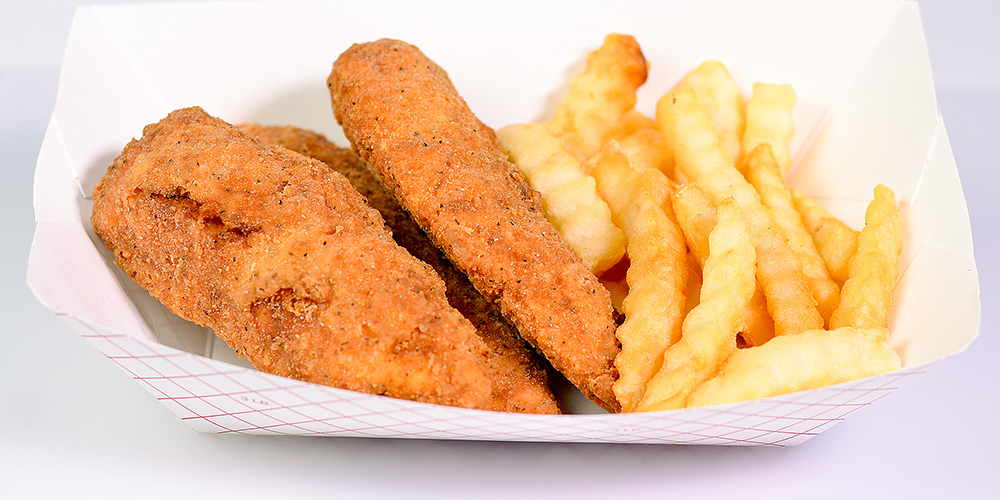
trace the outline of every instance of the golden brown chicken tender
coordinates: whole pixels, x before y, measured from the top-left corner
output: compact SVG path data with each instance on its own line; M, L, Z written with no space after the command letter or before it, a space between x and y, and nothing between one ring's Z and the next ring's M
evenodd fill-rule
M281 146L322 161L336 171L344 175L382 216L397 242L415 256L433 267L444 280L449 303L473 323L487 347L487 366L493 377L493 394L485 408L497 411L543 413L560 413L556 399L548 385L548 377L538 356L511 325L503 319L498 310L475 289L466 277L448 261L392 197L380 185L368 165L351 150L339 147L319 134L293 126L272 127L244 123L240 128L264 143Z
M125 271L176 314L210 328L262 371L342 388L438 404L483 408L490 399L493 384L485 365L485 347L472 325L447 303L444 284L432 269L397 245L379 215L344 178L320 162L281 148L265 146L232 126L194 107L176 111L144 129L142 138L129 143L94 190L93 226Z
M352 46L337 59L328 81L334 112L356 151L373 166L381 184L392 194L451 261L469 276L470 280L485 298L498 303L505 317L561 372L589 398L613 412L619 406L610 388L616 377L613 361L618 352L610 294L576 256L542 212L538 194L525 184L523 177L498 146L494 132L474 115L448 78L447 73L416 48L400 41L385 40Z

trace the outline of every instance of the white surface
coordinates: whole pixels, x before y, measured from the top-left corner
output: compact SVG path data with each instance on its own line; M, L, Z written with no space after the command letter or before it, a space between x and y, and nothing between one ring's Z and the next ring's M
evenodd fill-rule
M40 141L53 105L62 48L74 2L4 4L0 32L0 156L7 179L2 188L9 210L2 220L7 243L0 258L3 273L0 366L0 491L13 498L262 497L413 497L417 496L604 497L614 495L803 498L989 498L1000 494L991 473L1000 465L1000 402L993 360L1000 354L997 251L1000 239L991 219L1000 207L993 192L1000 180L992 144L1000 127L1000 86L997 24L1000 8L979 2L921 2L939 102L969 202L982 289L983 314L981 335L968 351L933 368L929 373L798 448L784 450L649 446L522 444L350 439L266 438L196 434L33 299L24 284L24 270L32 231L31 178Z

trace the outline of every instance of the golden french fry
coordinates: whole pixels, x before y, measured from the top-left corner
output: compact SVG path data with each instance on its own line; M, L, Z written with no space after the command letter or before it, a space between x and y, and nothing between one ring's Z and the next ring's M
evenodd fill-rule
M684 406L691 391L714 374L722 363L737 349L736 336L741 324L744 307L753 293L755 280L754 273L755 254L753 241L739 207L730 197L718 206L718 221L710 236L710 254L704 268L700 302L684 319L680 341L670 346L664 354L662 366L649 383L637 410L644 411L680 408Z
M643 189L650 192L659 205L664 206L672 189L672 181L659 171L654 169L648 174L633 163L631 159L615 140L611 140L599 154L594 156L584 164L584 170L596 180L599 194L607 203L611 212L612 219L619 227L623 227L634 198L639 193L640 178L645 185Z
M687 301L685 295L689 270L684 239L669 210L669 182L660 171L654 169L638 172L627 156L613 141L590 162L600 194L607 198L614 217L621 225L628 241L629 268L626 273L628 292L621 305L626 320L615 331L623 349L614 361L620 377L612 387L623 411L633 411L640 401L647 383L659 367L664 350L680 338L680 328Z
M650 128L655 129L657 128L655 120L645 115L636 109L633 108L626 112L615 126L608 129L601 147L606 145L611 140L621 141L624 138L641 130Z
M901 251L901 226L894 194L890 188L880 184L874 190L874 198L866 210L865 225L859 234L857 254L850 260L849 276L843 287L840 307L834 311L830 323L831 328L847 327L862 328L887 328L887 316L892 303L894 286L898 275L898 258Z
M623 280L609 280L603 276L598 279L604 287L607 288L611 296L612 305L616 312L623 315L623 309L622 307L624 300L628 293L628 288L627 283Z
M687 257L688 274L686 292L686 304L684 310L685 317L700 301L700 292L702 284L702 267L689 251Z
M857 251L857 241L859 232L850 227L831 214L812 199L796 190L790 189L796 209L800 214L807 229L812 236L816 247L823 259L831 277L838 285L843 286L848 276L849 261Z
M720 404L766 397L819 387L874 375L900 368L900 359L887 342L888 330L879 328L840 328L835 330L812 330L793 336L777 337L762 346L742 349L732 354L717 376L706 381L693 391L688 400L688 407Z
M619 142L621 148L630 158L638 170L657 169L669 177L674 176L674 165L673 156L658 128L654 127L640 129L622 138Z
M594 266L606 287L613 292L616 310L626 318L615 333L622 346L614 365L620 376L612 388L622 411L661 410L757 398L831 384L899 368L900 358L889 346L886 319L891 302L900 244L899 219L891 190L880 185L866 215L866 230L856 232L783 182L790 166L796 96L791 86L757 83L747 104L724 65L709 60L692 71L657 103L655 121L635 109L636 91L645 81L648 67L634 38L613 33L588 57L586 69L571 80L568 94L549 123L513 126L498 131L499 140L534 188L540 191L551 220L573 246L604 245L610 238L596 227L617 226L628 252ZM594 196L602 199L604 210L598 218L591 207Z
M711 201L698 184L693 182L682 185L671 194L672 205L679 224L684 234L689 250L698 261L699 267L703 267L709 255L709 236L717 221L716 209Z
M786 175L791 165L790 145L794 132L793 112L797 98L792 86L761 83L756 83L753 87L753 93L746 105L745 114L746 123L742 138L742 152L745 157L761 143L770 144L774 156L781 170L782 177Z
M741 329L740 336L744 346L757 346L765 343L775 336L775 322L769 313L765 294L758 280L753 294L745 307L744 314L743 325Z
M636 101L636 90L647 80L647 63L636 40L630 35L609 34L605 38L602 46L588 54L586 70L570 79L568 94L558 106L553 117L548 124L550 131L564 140L569 151L582 160L586 160L601 150L607 135L612 132L626 114L634 108Z
M694 90L699 102L708 115L711 123L719 134L720 140L734 162L738 161L742 152L742 140L745 124L743 95L724 65L717 61L706 61L686 75L679 84Z
M560 140L548 132L544 124L516 124L497 130L497 137L500 145L523 174L529 185L541 193L546 215L592 272L599 274L616 264L623 256L626 250L624 233L611 221L611 214L606 202L597 193L595 180L583 171L580 161L567 151Z
M663 352L679 339L686 303L686 288L688 273L686 251L680 230L656 202L652 193L641 190L635 200L634 216L626 223L626 232L629 236L628 252L631 260L627 275L629 290L622 305L626 320L615 332L623 348L614 361L620 377L612 387L624 411L632 411L638 405L647 383L660 365Z
M773 215L761 203L758 193L735 167L691 89L679 88L665 94L657 103L657 121L670 148L674 151L677 168L690 180L699 184L715 205L732 196L742 209L753 236L757 259L757 276L765 295L768 309L774 321L776 335L786 335L823 327L824 323L801 266L784 237L778 232Z
M673 156L666 144L654 120L644 115L635 108L626 113L618 124L606 134L602 144L602 148L612 141L617 141L624 152L629 156L636 169L640 171L650 168L655 168L672 177L673 173Z
M839 304L840 298L839 286L830 276L825 263L817 250L812 237L807 230L799 213L795 208L792 196L786 186L778 166L771 153L770 144L763 143L754 148L746 159L747 168L746 177L758 192L762 202L772 213L782 234L786 237L793 252L798 256L805 274L810 283L813 295L817 302L818 310L825 321L829 321L830 316Z
M716 211L710 200L697 183L688 183L678 188L672 193L671 198L677 221L683 232L690 252L697 261L700 270L708 256L708 237L716 222ZM752 346L760 345L774 336L774 322L768 314L766 300L763 292L758 283L755 287L754 294L748 302L744 312L743 326L740 333L743 344Z

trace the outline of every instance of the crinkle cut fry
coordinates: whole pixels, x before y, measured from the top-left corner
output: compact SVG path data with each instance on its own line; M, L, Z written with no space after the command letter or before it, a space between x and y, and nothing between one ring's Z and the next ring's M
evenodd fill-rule
M696 387L713 376L729 356L737 350L736 338L746 304L753 294L755 287L754 265L756 258L752 237L738 205L733 198L727 198L718 206L718 221L710 236L711 252L705 264L701 300L684 318L680 341L669 347L664 354L662 366L650 381L637 410L642 411L673 409L684 407L688 397Z
M817 310L827 322L840 301L840 287L830 276L825 263L816 247L812 237L804 225L800 213L796 210L790 190L786 186L779 167L772 154L770 144L761 142L745 159L746 169L745 176L758 192L762 203L771 212L780 231L788 241L789 246L793 252L801 261L802 269L817 302Z
M556 414L560 412L556 399L548 383L548 377L540 357L502 317L497 308L478 293L464 274L453 266L430 241L410 217L380 185L367 164L353 150L339 147L318 133L292 126L272 127L246 124L239 127L264 143L278 145L322 161L336 171L344 175L382 216L393 235L394 240L416 257L432 266L445 282L448 302L473 323L487 347L487 365L493 378L493 394L485 409L497 411Z
M594 179L585 172L579 159L567 150L562 140L549 132L543 124L527 123L510 125L497 131L500 146L516 165L529 184L541 194L546 215L574 251L595 274L600 275L618 263L625 254L626 246L623 231L613 223L607 203L599 196Z
M721 143L704 110L700 107L692 90L681 87L665 94L657 103L657 120L676 157L678 169L690 180L698 183L715 205L732 195L744 212L754 240L757 255L758 279L765 294L769 311L774 319L776 335L792 334L811 329L822 328L824 323L800 265L784 237L778 231L773 216L762 206L759 195L734 166L728 153Z
M703 268L709 253L708 237L717 220L716 210L707 196L697 183L689 182L672 193L671 200L678 222L681 227L687 241L687 245L698 265L699 270ZM768 312L764 293L758 280L754 293L744 309L743 324L740 335L743 343L749 346L761 345L774 337L774 323Z
M343 177L319 162L280 148L264 146L239 130L195 107L176 111L144 129L142 138L129 143L94 190L93 226L127 274L178 315L210 328L262 371L341 388L432 403L479 408L485 406L493 385L484 367L484 346L471 324L447 304L441 279L429 268L394 243L382 220Z
M495 134L472 113L443 70L414 46L398 41L385 39L353 46L337 58L328 82L335 114L356 151L373 166L381 182L486 298L497 301L505 316L548 360L588 397L611 412L619 407L610 388L616 377L612 362L618 351L610 294L572 251L541 211L540 199L497 145Z
M704 382L693 391L687 402L689 407L713 405L762 398L825 386L875 375L898 369L901 365L899 356L887 343L887 329L842 327L834 330L809 330L796 335L777 337L763 345L735 351L716 376Z
M843 286L848 276L850 260L857 250L859 232L853 229L831 214L814 200L802 193L794 189L790 189L795 207L802 217L803 222L813 238L816 247L823 259L831 276L839 286Z
M847 326L858 328L888 328L888 315L893 299L893 293L898 275L898 259L901 252L901 224L893 190L879 183L874 189L874 197L866 209L865 226L859 234L857 251L850 261L848 278L844 285L841 304L833 313L830 322L832 328Z
M587 62L584 71L571 78L567 96L560 102L547 126L552 133L563 138L569 151L583 161L600 152L608 135L612 133L621 120L633 110L636 102L636 90L646 81L648 74L648 64L636 39L630 35L613 33L606 35L601 46L587 54Z
M615 332L623 348L614 362L620 375L613 387L623 412L634 411L641 399L647 383L659 369L664 351L679 339L687 300L686 293L689 270L684 237L675 220L669 199L672 187L669 179L658 169L648 168L642 171L632 163L631 159L613 139L591 162L590 168L596 180L600 194L607 200L615 218L622 226L628 238L629 265L626 274L628 290L622 304L625 319Z

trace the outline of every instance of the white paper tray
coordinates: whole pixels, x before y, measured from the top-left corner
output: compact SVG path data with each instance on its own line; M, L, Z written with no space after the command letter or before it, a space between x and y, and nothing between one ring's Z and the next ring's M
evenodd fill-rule
M85 7L78 10L70 34L56 107L39 155L34 189L37 226L27 278L37 297L193 428L202 432L452 439L753 445L797 445L880 398L940 359L962 352L979 333L979 289L967 209L950 147L937 107L917 6L910 2L711 1L707 2L618 2L613 9L582 3L573 10L538 2L442 3L429 6L374 2L282 2L166 4ZM334 59L351 44L387 36L414 43L445 68L478 117L493 127L546 118L585 57L610 31L635 35L651 65L651 76L640 92L640 109L650 115L656 100L685 73L707 58L723 61L746 93L754 81L790 83L798 94L792 185L816 198L851 225L858 228L875 183L890 185L902 205L904 247L891 322L892 342L905 363L901 370L875 377L757 401L703 408L639 414L521 415L443 407L351 392L259 373L234 356L211 332L175 317L119 271L90 226L90 191L127 141L175 108L197 105L228 121L300 125L347 145L331 111L325 81ZM586 414L594 410L565 391L573 409Z

